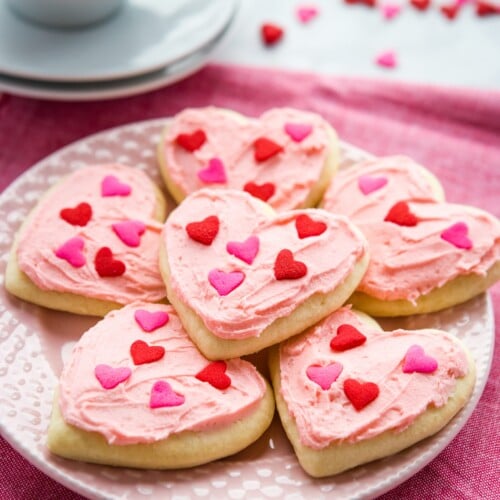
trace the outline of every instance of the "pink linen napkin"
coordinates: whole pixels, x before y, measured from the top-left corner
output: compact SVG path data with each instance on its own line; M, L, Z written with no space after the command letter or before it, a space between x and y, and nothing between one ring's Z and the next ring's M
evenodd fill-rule
M227 107L255 117L270 107L289 106L318 112L331 122L343 139L378 155L406 154L425 165L439 177L450 201L474 205L500 216L500 93L391 82L380 80L345 78L232 66L210 65L191 77L170 87L132 98L84 103L69 103L34 100L5 95L0 100L0 191L25 170L46 155L79 138L110 127L145 119L170 116L184 108L211 105ZM500 447L499 400L500 360L495 355L490 377L483 395L470 420L450 445L433 461L415 476L381 498L385 500L435 498L446 499L499 498L498 476L498 451ZM48 478L25 460L0 437L0 498L8 500L38 498L76 499L81 497ZM500 289L498 284L491 292L495 307L496 324L500 325ZM496 330L496 353L500 339L500 326Z

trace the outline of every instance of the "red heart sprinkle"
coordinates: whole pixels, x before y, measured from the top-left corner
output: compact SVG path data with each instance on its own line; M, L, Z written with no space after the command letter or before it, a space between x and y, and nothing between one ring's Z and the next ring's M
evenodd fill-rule
M141 340L137 340L131 344L130 351L134 364L137 365L149 363L154 362L159 360L163 357L165 353L165 349L161 346L150 346L145 342Z
M456 3L451 4L447 5L444 5L440 7L441 12L449 19L452 20L456 17L461 7L459 3L458 2Z
M490 15L499 14L500 14L500 6L495 5L488 2L483 1L479 0L476 0L475 9L477 15L482 17Z
M257 162L263 162L283 151L283 147L279 145L271 140L264 137L262 137L255 140L254 145L254 157Z
M327 225L323 222L319 221L315 221L305 214L301 214L296 218L295 223L296 228L299 238L302 239L309 237L316 236L320 235L326 231Z
M244 185L244 190L253 196L260 199L264 201L268 201L272 197L275 192L275 188L274 184L270 183L266 183L259 185L253 182L249 182Z
M276 44L282 37L285 31L278 25L271 23L266 23L261 26L261 36L264 43L269 46Z
M230 377L225 374L227 366L225 361L215 361L208 365L198 373L195 376L197 379L203 382L207 382L214 387L218 389L223 390L227 388L231 385L231 381Z
M379 389L377 385L371 382L361 383L353 379L346 379L344 382L344 392L346 396L353 405L357 411L361 410L378 397L379 393Z
M393 205L383 220L394 223L401 226L407 226L409 227L416 226L418 222L418 218L411 212L407 203L402 201L400 201Z
M417 9L423 11L427 9L431 3L430 0L410 0L410 3Z
M354 348L360 346L366 342L366 337L353 326L348 324L343 324L338 327L337 331L337 335L331 339L330 346L333 351L340 351L340 352Z
M91 218L92 214L92 209L90 205L86 202L82 202L73 208L65 208L60 211L60 217L64 220L70 224L77 226L84 226L88 223Z
M120 276L124 273L126 269L125 265L122 261L116 260L113 257L112 251L107 247L101 247L98 251L95 257L94 262L95 268L100 277L116 277Z
M189 134L188 133L180 134L177 136L175 140L177 144L186 150L192 152L200 148L205 142L207 138L205 132L199 129Z
M377 1L375 0L343 0L348 4L362 4L372 7L376 6Z
M307 266L302 262L294 260L292 252L288 249L284 249L279 252L274 265L274 272L276 280L298 279L306 275L307 271Z
M220 224L217 216L209 216L201 221L188 223L186 226L186 231L190 238L198 242L207 246L210 246L218 233Z

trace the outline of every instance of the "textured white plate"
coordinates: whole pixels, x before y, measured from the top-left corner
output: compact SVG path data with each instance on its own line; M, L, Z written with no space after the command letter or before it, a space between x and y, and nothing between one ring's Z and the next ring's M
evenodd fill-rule
M277 419L261 439L237 455L193 469L174 471L145 471L98 466L65 460L49 455L45 448L45 434L49 419L53 392L62 366L62 359L72 345L96 320L48 310L11 298L0 285L0 405L0 429L7 440L25 457L48 475L72 489L91 498L130 499L165 498L169 496L184 498L315 498L369 498L379 495L406 480L428 463L453 439L469 418L483 391L490 369L494 340L493 308L487 295L482 295L464 304L438 313L399 319L383 320L385 329L432 327L445 329L461 338L470 349L477 363L477 383L471 399L463 410L441 432L394 456L365 465L331 478L315 480L303 473ZM42 161L19 178L0 196L0 281L2 286L8 252L13 237L20 224L45 190L63 175L88 163L115 161L135 166L147 172L156 180L160 180L155 158L155 147L165 120L155 120L125 126L100 133L70 145ZM343 143L343 168L370 155Z
M123 8L110 20L86 28L72 30L50 29L28 23L17 16L0 0L0 73L11 76L51 82L76 82L103 81L129 77L158 70L199 50L214 40L233 18L238 0L128 0Z

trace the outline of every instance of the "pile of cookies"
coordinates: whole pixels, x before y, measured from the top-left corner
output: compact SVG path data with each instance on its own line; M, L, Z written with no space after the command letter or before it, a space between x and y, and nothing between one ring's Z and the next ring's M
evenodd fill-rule
M138 468L166 469L196 466L238 452L257 440L272 422L276 406L284 428L304 470L314 477L328 476L399 451L441 430L466 403L475 385L474 360L455 336L435 329L384 332L371 316L402 316L442 310L476 296L500 279L500 221L482 210L446 202L441 184L429 171L408 158L398 156L369 160L337 173L340 151L336 133L320 115L291 109L273 109L254 120L227 110L212 107L183 110L165 128L157 152L160 173L178 206L168 214L164 194L144 173L132 166L112 164L86 166L65 177L41 199L16 236L6 272L6 288L17 297L48 308L102 317L77 343L61 374L48 433L48 448L56 455L82 461ZM269 382L247 356L265 352L269 362Z

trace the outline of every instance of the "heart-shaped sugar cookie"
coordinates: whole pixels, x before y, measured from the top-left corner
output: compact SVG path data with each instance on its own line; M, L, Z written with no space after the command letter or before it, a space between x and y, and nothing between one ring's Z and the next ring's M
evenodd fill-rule
M300 331L341 305L355 282L361 278L367 259L364 240L358 231L346 218L334 216L323 210L313 209L285 212L275 215L264 203L241 191L204 189L192 194L171 213L164 230L161 258L161 268L166 282L169 299L180 312L189 333L205 355L214 359L253 352ZM301 306L305 307L301 321L290 320L277 337L267 334L266 329L280 320L285 321ZM308 300L322 300L311 316L306 310ZM211 345L205 345L205 337L222 341L213 350ZM205 238L207 220L211 225L210 238ZM191 315L198 316L196 328L189 328L194 325ZM203 324L207 335L199 339Z
M428 329L412 331L398 330L386 332L368 323L366 318L348 308L341 308L304 333L273 348L269 364L280 416L300 462L307 472L318 477L334 474L363 463L397 452L440 430L466 402L474 386L474 367L471 359L457 339L443 331ZM354 331L366 338L364 343L341 351L332 349L332 340L338 337L340 331Z
M26 300L49 307L84 314L102 315L118 304L126 304L140 299L155 302L165 297L165 289L157 265L160 234L165 211L165 203L158 189L146 175L138 169L114 164L80 168L55 185L40 201L19 232L8 266L6 284L8 290Z
M244 190L272 205L277 210L314 206L337 167L338 146L335 132L320 116L313 113L286 108L270 110L257 119L245 117L223 109L211 107L185 110L178 114L168 126L159 145L158 154L162 174L170 191L179 203L187 195L204 187L215 187Z

